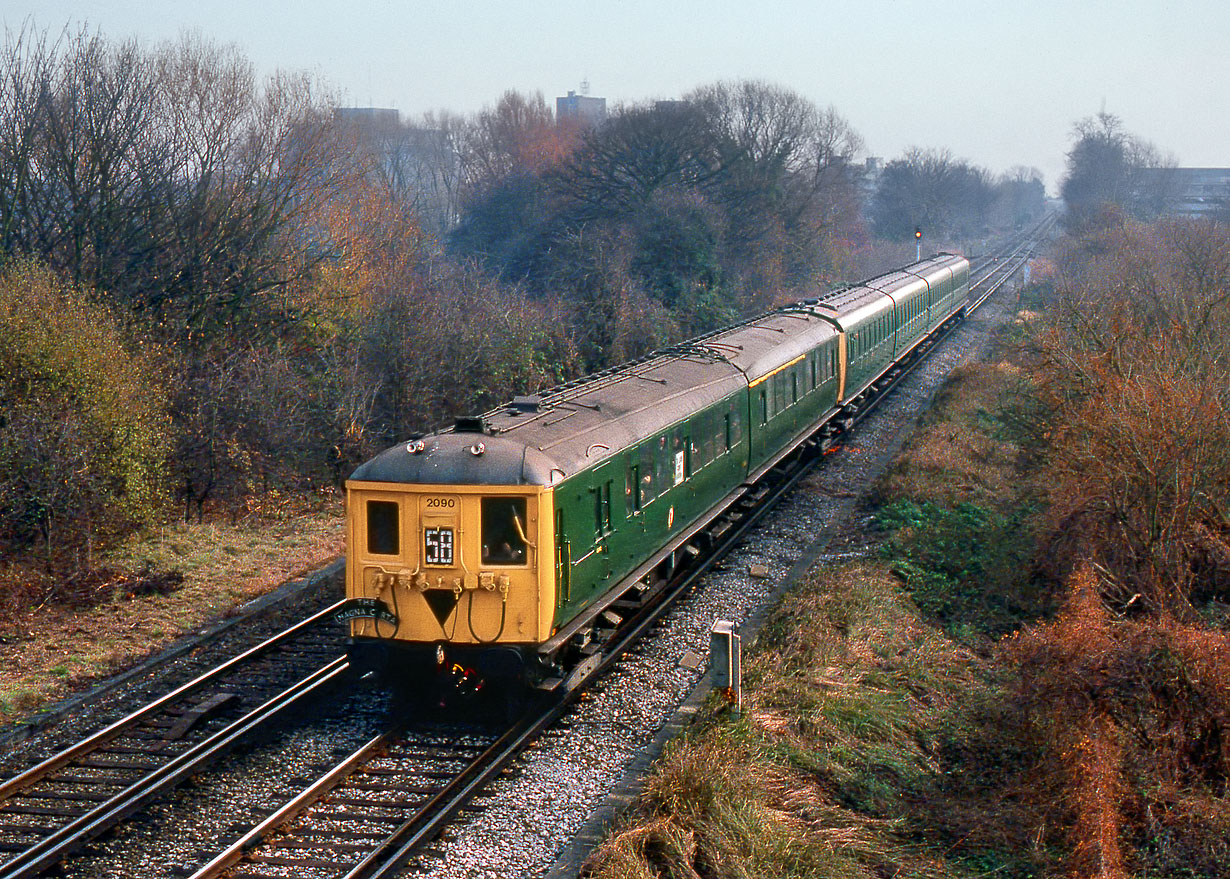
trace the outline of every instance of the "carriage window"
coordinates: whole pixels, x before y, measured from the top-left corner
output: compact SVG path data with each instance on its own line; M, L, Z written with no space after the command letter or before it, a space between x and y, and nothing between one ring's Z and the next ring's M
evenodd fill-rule
M702 467L714 460L717 455L715 440L715 424L716 420L712 412L705 414L700 423L701 438L700 445L700 466Z
M595 515L595 532L598 537L612 532L611 515L611 505L612 481L607 481L590 490L594 493Z
M400 550L399 529L399 508L397 502L379 501L367 501L367 532L369 553L381 555L398 555Z
M641 509L641 497L639 488L640 476L640 465L632 462L631 456L629 456L626 472L625 491L625 501L626 517Z
M638 473L639 479L639 504L638 508L642 508L656 497L655 460L655 449L652 441L642 445L640 449L640 464Z
M526 498L500 498L483 498L481 502L481 528L482 546L481 561L485 564L522 565L526 563L527 536L526 531Z

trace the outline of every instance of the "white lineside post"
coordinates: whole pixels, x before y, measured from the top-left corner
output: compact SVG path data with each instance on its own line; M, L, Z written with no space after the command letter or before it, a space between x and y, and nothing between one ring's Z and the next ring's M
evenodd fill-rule
M712 687L722 693L735 716L739 716L741 712L741 639L733 622L723 620L716 620L711 631L711 645L710 661Z

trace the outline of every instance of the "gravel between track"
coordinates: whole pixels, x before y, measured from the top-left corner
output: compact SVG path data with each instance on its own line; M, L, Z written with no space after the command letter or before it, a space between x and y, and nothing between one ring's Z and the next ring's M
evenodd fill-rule
M861 554L869 543L862 494L885 469L951 369L982 354L995 329L1010 317L1001 292L960 327L857 428L844 447L808 478L737 549L664 619L649 639L610 673L483 798L484 811L459 823L404 875L455 877L571 876L620 806L634 794L640 774L671 735L687 721L702 696L710 627L719 617L746 625L791 579L814 562ZM274 743L232 756L165 803L156 805L64 865L65 877L141 877L171 875L189 865L198 864L291 793L294 783L366 739L388 707L380 693L353 693L333 704L325 716L280 734ZM195 668L202 658L190 653L130 682L88 705L80 722L72 718L19 747L21 764L69 739L78 725L96 726L101 716L124 713L138 694ZM262 619L261 625L238 627L234 638L245 641L272 624ZM318 588L312 588L291 605L322 601ZM756 579L747 574L752 565L765 566L770 576Z
M592 696L573 709L563 723L520 760L516 772L496 783L481 815L453 828L444 842L405 871L405 876L426 875L438 879L499 879L549 875L554 879L576 875L577 868L615 813L635 792L640 773L671 733L685 723L703 692L710 630L716 618L745 624L796 576L816 563L861 554L869 543L864 494L894 458L938 388L954 368L984 355L995 330L1011 317L1010 292L1001 290L951 335L853 433L841 451L828 457L696 590L671 611L646 644L607 675ZM768 578L751 578L748 572L754 564L768 568ZM688 668L688 654L705 658L699 668Z

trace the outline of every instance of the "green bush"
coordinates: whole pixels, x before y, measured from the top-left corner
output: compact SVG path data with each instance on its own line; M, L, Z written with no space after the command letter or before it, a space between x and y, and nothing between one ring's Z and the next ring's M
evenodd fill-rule
M59 553L153 520L163 511L169 424L166 414L166 382L159 377L145 353L128 338L114 315L34 262L22 261L8 265L0 274L0 466L0 536L21 546L43 545L49 568Z
M1023 615L1030 615L1028 563L1034 549L1029 520L1032 510L1026 506L1004 514L971 503L959 503L950 509L931 502L899 501L883 507L876 515L878 525L890 534L880 550L906 584L921 611L939 619L949 631L977 631L999 635L1016 629Z

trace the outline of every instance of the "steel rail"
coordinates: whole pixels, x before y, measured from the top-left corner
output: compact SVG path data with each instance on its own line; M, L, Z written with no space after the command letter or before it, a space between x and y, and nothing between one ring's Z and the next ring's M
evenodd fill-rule
M819 430L803 440L782 461L768 491L723 534L708 553L687 568L657 601L626 621L599 664L580 679L574 688L536 717L527 717L503 736L349 872L344 879L385 879L400 869L419 847L433 839L453 817L538 735L555 722L588 685L607 670L673 605L674 601L724 556L822 459L823 443L816 439ZM960 324L955 318L937 330L899 369L883 377L872 399L862 403L852 417L850 427L862 421L905 377L926 360L926 355Z
M344 602L339 601L266 640L129 714L97 732L20 773L0 783L0 803L20 793L58 769L85 755L94 751L165 707L229 673L237 667L269 651L314 625L326 619L336 612Z
M297 817L352 775L354 771L384 749L399 735L403 728L396 726L374 737L261 822L191 875L190 879L208 879L219 875L242 860L245 855L263 843L271 834Z
M521 719L437 792L345 874L345 879L382 879L400 870L419 848L431 840L532 741L559 719L586 687L606 671L672 607L676 599L727 554L822 458L832 439L821 435L828 422L798 442L764 478L768 485L751 506L735 511L750 495L743 495L712 523L710 530L728 522L707 552L673 577L652 602L624 621L593 667L586 670L564 693ZM372 739L194 873L189 879L210 879L241 862L242 858L340 784L397 734L391 730ZM905 377L926 360L928 354L962 322L959 312L938 328L901 362L872 385L873 394L848 415L843 434L871 413ZM1002 280L978 300L980 304L1002 284Z
M329 684L348 669L350 663L343 656L323 666L194 747L144 776L128 788L40 841L0 866L0 879L28 879L59 862L68 854L110 829L161 793L197 772L229 750L236 742L300 701Z
M1057 215L1049 214L1024 234L1019 242L1014 244L1006 255L989 258L972 271L987 270L984 274L971 284L971 291L976 287L991 282L988 288L976 299L972 299L967 309L967 313L971 313L979 307L1005 283L1013 277L1033 256L1043 237L1057 221Z

